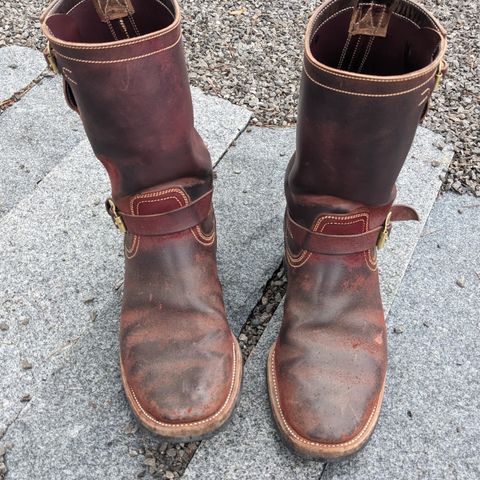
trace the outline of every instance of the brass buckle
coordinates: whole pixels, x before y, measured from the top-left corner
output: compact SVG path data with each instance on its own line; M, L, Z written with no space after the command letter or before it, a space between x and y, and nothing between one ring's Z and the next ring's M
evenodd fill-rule
M112 198L107 198L107 202L109 209L109 213L111 216L117 229L122 233L126 233L127 231L125 224L121 216L119 215L118 210Z
M444 73L446 69L446 62L442 59L439 65L437 72L435 76L435 81L434 90L437 90L441 83L443 79Z
M59 74L59 71L57 63L54 55L53 54L53 50L51 46L50 42L47 42L46 50L45 54L49 68L56 74Z
M391 223L392 212L390 211L387 216L382 230L379 235L376 246L377 246L377 249L382 249L384 246L389 237L390 233Z

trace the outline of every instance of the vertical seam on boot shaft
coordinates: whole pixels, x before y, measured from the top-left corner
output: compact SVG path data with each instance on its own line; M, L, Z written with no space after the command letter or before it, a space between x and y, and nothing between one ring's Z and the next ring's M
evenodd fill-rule
M135 257L138 251L139 245L139 236L133 234L133 238L131 247L129 248L125 246L126 255L128 259L131 259Z

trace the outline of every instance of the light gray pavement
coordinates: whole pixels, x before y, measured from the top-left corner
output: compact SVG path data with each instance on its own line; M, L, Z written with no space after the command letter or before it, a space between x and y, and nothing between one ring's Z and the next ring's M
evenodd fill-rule
M237 335L260 297L265 285L282 261L284 200L283 189L283 176L295 139L295 129L271 129L253 128L250 133L245 132L228 152L216 169L217 175L215 206L218 228L218 257L220 277L224 288L224 294L228 318L234 331Z
M231 144L247 125L251 117L251 112L244 108L235 105L220 98L204 94L199 88L193 87L191 89L193 102L196 128L207 145L211 156L213 165L216 165Z
M13 95L29 85L32 80L39 76L46 67L46 64L42 54L36 50L24 47L16 46L10 46L8 47L0 48L0 70L1 74L0 87L0 103L9 99Z
M2 173L0 177L0 217L8 211L25 197L30 196L47 173L51 171L85 137L78 116L66 106L58 78L46 78L29 92L19 101L2 113L0 117L0 157L2 161ZM5 79L0 77L0 86Z
M191 462L184 476L189 480L199 480L207 477L212 480L255 479L281 479L290 480L319 478L323 468L322 463L303 461L290 454L281 444L272 422L268 403L264 373L267 351L276 335L281 317L282 308L280 306L252 355L247 362L244 390L237 412L229 429L210 440L203 443ZM398 223L394 227L391 239L384 250L380 252L380 264L383 302L387 313L394 299L430 211L435 201L440 185L438 175L443 167L447 166L451 159L451 150L440 151L436 146L440 137L421 127L398 182L398 201L414 206L422 218L421 222Z

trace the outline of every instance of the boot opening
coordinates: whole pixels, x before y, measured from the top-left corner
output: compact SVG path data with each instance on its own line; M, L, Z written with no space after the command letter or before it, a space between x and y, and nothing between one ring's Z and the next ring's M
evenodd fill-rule
M308 33L308 42L312 56L318 61L328 66L341 70L371 75L386 76L407 74L423 68L430 64L439 53L441 37L437 24L430 15L419 6L407 0L400 0L387 21L386 37L379 35L375 28L371 28L371 34L351 34L352 15L356 9L362 9L364 15L372 5L380 12L375 21L370 21L370 25L385 22L386 17L382 18L383 6L372 3L363 3L352 0L333 0L320 11Z
M54 36L64 42L83 43L101 43L108 42L141 36L166 28L173 23L177 15L176 7L173 1L167 0L118 0L114 3L103 0L63 0L56 9L54 14L47 19L46 24ZM105 16L103 12L112 4L120 5L117 10L111 10Z

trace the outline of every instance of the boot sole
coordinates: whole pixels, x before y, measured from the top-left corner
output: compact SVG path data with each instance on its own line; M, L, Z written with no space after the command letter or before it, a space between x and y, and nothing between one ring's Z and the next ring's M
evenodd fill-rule
M242 377L243 367L242 354L237 339L232 336L233 341L234 359L234 368L232 374L231 386L227 398L219 410L210 416L204 419L186 423L169 423L158 420L146 412L137 399L135 394L127 383L122 363L120 362L122 380L125 392L129 403L132 410L139 422L146 428L158 436L160 440L176 443L183 443L203 440L211 437L220 431L228 422L231 418L239 399L242 383Z
M368 442L373 432L378 421L384 394L385 382L383 383L377 404L368 421L360 433L355 437L347 442L336 444L330 444L315 442L303 437L294 430L287 422L281 408L278 396L278 392L274 367L274 357L275 343L271 348L268 356L267 365L267 381L272 414L281 437L285 444L296 454L304 458L309 459L332 462L341 461L351 457L360 451Z

